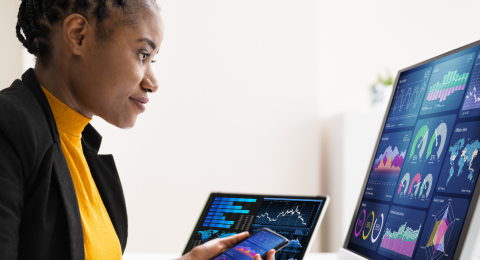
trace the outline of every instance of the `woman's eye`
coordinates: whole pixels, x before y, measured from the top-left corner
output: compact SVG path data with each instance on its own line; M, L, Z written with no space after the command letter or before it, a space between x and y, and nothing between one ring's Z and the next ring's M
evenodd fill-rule
M140 60L143 62L149 55L149 54L140 53L139 56L140 56Z

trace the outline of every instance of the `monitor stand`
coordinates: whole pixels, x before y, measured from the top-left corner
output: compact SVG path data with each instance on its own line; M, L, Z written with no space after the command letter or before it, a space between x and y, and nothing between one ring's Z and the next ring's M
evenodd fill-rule
M365 258L354 253L353 253L350 251L343 248L340 248L337 254L337 259L342 260L367 260L367 258Z

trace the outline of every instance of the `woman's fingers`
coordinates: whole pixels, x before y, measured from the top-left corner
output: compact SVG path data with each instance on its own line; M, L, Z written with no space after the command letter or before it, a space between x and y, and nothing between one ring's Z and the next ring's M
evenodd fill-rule
M217 243L220 243L225 250L230 248L236 245L250 236L248 232L242 232L242 233L235 235L216 240Z
M275 260L275 252L277 252L273 249L271 249L267 254L266 260Z
M254 260L262 260L261 256L258 254L257 254L254 256Z
M247 238L248 238L249 234L247 231L242 233L221 239L216 239L209 241L202 245L196 247L189 253L185 255L187 260L207 260L219 255Z

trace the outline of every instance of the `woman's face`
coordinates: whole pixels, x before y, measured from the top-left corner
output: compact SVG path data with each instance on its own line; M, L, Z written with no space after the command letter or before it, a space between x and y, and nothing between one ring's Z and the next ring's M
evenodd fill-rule
M72 81L66 84L73 87L70 90L77 100L82 109L100 117L119 128L130 128L134 126L137 116L145 110L145 105L148 101L148 93L155 93L158 88L157 81L152 70L152 64L161 44L164 32L163 23L159 9L152 5L140 8L137 21L132 25L125 25L109 26L115 23L115 18L109 20L111 24L106 23L107 39L100 39L98 35L92 41L86 42L87 47L85 55L79 56L75 62L75 66L71 66L70 76ZM116 12L111 15L120 16ZM95 24L90 27L95 28Z

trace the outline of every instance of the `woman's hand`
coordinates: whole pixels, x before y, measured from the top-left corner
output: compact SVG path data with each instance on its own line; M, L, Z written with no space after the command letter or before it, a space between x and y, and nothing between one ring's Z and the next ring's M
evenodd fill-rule
M182 256L179 260L209 260L218 255L219 255L249 237L249 232L244 232L227 238L215 239L207 242L194 248L188 253ZM274 260L275 252L274 250L270 250L267 255L267 260ZM261 260L261 256L257 254L253 260Z
M274 249L270 249L272 250L268 251L267 255L266 260L275 260L275 251ZM254 260L262 260L261 256L258 254L256 254L254 258Z

